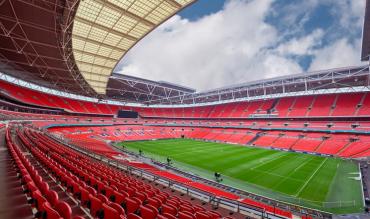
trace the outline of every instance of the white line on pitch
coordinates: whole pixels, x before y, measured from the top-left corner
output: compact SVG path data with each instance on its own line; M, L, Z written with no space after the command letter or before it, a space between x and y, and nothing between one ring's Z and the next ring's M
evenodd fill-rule
M313 177L323 165L327 160L329 158L325 158L324 160L320 165L310 177L300 189L294 196L297 197L303 190L308 184Z

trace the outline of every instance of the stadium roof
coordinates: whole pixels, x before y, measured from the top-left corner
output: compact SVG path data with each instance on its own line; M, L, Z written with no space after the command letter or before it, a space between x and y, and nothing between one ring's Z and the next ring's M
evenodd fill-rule
M46 0L40 1L18 0L0 0L0 71L4 73L29 82L46 87L72 93L94 97L105 94L108 80L115 66L125 53L142 38L156 27L186 6L196 0L128 0L124 1L118 0Z
M73 57L71 54L71 45L69 39L69 24L73 21L73 17L77 2L70 0L48 0L40 1L18 0L2 0L0 3L0 71L9 75L47 87L90 96L96 94L94 91L86 82L75 66Z
M242 100L259 99L273 97L279 97L293 95L291 94L305 95L325 93L334 93L339 92L344 89L348 92L351 92L360 89L368 91L370 87L369 65L365 65L363 66L356 66L318 71L307 73L303 73L273 78L245 83L202 92L187 94L171 97L166 99L162 99L147 101L145 103L153 105L161 105L170 104L174 105L189 104L199 104L221 102L226 102Z
M126 1L116 0L85 0L80 2L77 12L74 19L72 35L72 43L73 53L78 67L80 71L85 79L97 93L105 94L109 77L118 62L126 52L148 33L184 7L193 2L195 0L130 0Z
M362 52L361 59L362 61L366 61L370 60L370 0L366 0L366 5L364 22L363 33Z
M153 101L160 101L165 100L169 101L169 99L174 97L187 95L195 93L194 89L189 88L162 81L155 81L143 79L131 76L113 73L109 80L107 90L107 94L110 98L119 100L123 100L128 102L143 103L149 103Z

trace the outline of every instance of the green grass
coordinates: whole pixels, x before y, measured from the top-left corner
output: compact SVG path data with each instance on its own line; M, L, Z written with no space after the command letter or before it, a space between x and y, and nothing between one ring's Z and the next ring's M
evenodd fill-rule
M350 161L336 158L330 158L311 155L235 145L190 140L186 139L173 139L169 140L125 142L120 144L137 153L140 148L145 155L164 162L169 155L174 162L174 166L212 180L214 171L222 173L224 179L223 183L247 191L279 200L335 213L348 213L361 212L363 203L362 199L361 182L353 178L359 175L358 165Z

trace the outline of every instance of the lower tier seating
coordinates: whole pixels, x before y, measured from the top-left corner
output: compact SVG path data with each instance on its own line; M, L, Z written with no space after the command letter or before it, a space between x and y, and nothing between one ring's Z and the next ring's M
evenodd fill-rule
M38 211L36 217L40 215L44 218L85 218L84 208L92 216L98 218L140 218L151 219L182 218L203 219L232 218L222 216L219 211L210 210L204 207L170 194L127 174L88 157L69 148L63 146L41 133L29 129L17 130L16 134L19 138L13 139L9 130L7 134L7 141L12 154L16 159L28 192L33 201L33 205ZM60 198L63 194L78 202L78 206L83 208L72 206L70 202L65 201ZM60 184L62 191L56 189ZM30 154L26 158L25 152Z

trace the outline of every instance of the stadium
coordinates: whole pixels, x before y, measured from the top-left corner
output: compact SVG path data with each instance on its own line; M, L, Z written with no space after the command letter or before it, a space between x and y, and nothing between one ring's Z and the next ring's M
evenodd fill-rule
M328 69L243 82L203 91L159 79L153 80L114 71L120 60L124 60L129 51L137 46L163 24L182 11L197 4L194 0L0 0L0 106L1 166L0 182L1 190L0 218L81 219L85 218L170 219L266 218L273 219L352 218L370 218L370 173L368 169L370 151L370 0L366 0L362 31L360 65Z

